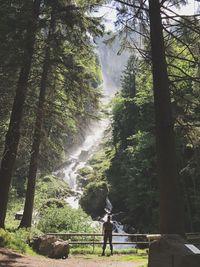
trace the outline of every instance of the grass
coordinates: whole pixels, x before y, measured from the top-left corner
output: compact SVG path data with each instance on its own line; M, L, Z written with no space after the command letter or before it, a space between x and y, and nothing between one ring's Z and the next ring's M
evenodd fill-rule
M148 256L146 255L124 255L126 256L123 255L118 258L120 261L133 261L134 260L135 261L146 260Z
M70 249L70 254L73 256L77 256L88 260L92 259L93 260L95 259L108 260L108 258L113 261L122 261L120 262L128 261L141 262L141 267L147 267L148 255L147 251L145 250L141 250L133 248L129 249L126 249L114 250L114 254L112 257L108 257L110 256L110 251L107 247L106 256L104 257L100 257L100 256L102 252L102 248L98 247L94 247L94 251L92 246L87 246L89 247L74 247Z
M70 257L76 257L80 259L100 261L102 262L103 261L106 265L106 261L110 261L117 262L115 261L122 262L128 262L141 263L140 267L147 267L148 258L147 254L146 257L144 254L143 256L139 255L126 255L114 254L114 255L110 257L110 255L108 252L107 256L103 257L99 256L102 254L93 254L73 255Z
M143 264L144 262L147 263L148 257L148 255L122 255L116 258L117 261L128 261L141 262Z
M0 229L0 247L4 247L10 249L11 249L17 252L32 255L37 255L28 244L28 241L36 234L38 234L38 230L33 228L32 230L28 229L19 229L14 231L10 231L2 229Z
M102 248L95 246L94 248L92 246L82 247L71 247L70 252L71 257L76 257L88 260L95 260L108 261L106 260L113 261L118 261L123 262L128 261L141 263L141 267L147 267L147 262L148 254L146 250L141 250L133 248L129 249L119 249L114 250L114 255L110 258L110 252L109 248L107 248L105 257L100 257L102 252ZM4 247L9 248L17 252L23 253L27 254L31 256L43 257L35 252L28 246L27 241L30 237L34 235L35 230L33 228L32 231L28 230L23 230L21 229L14 232L10 232L6 230L0 229L0 247Z
M79 254L87 254L98 255L102 253L102 249L103 248L95 246L93 249L93 246L81 247L76 246L78 247L73 246L75 247L71 247L70 252L70 254L74 255ZM114 254L116 255L136 254L140 256L143 256L148 254L148 252L147 250L143 250L134 248L131 248L127 249L114 249ZM106 251L109 252L109 248L107 248Z

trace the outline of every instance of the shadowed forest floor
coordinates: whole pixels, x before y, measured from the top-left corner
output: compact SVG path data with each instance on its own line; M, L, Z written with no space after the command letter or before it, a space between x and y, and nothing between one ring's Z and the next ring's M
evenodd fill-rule
M121 261L121 256L105 257L97 257L93 258L89 256L88 258L84 256L75 256L71 255L68 259L62 260L57 260L45 258L46 257L24 255L17 253L7 249L0 248L0 266L3 267L67 267L65 266L74 267L111 267L138 267L145 266L146 261L140 260L142 261L137 262L131 261Z

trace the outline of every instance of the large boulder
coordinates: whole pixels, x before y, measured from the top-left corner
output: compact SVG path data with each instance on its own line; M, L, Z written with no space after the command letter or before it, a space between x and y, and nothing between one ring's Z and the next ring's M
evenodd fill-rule
M32 243L32 248L40 254L52 258L57 258L55 259L62 258L67 258L69 253L69 244L68 242L58 238L54 236L40 236L42 237L35 238Z
M53 248L52 249L52 253L48 256L51 258L67 258L69 253L69 243L65 241L61 240L63 241L56 240L58 241L56 241L52 244Z
M95 217L101 216L105 213L104 209L106 206L106 200L108 193L108 188L106 182L102 181L97 181L99 182L92 182L87 185L84 190L79 203L85 212L89 214L93 218L97 218Z
M199 267L200 265L200 250L199 250L194 246L192 244L188 244L188 242L179 236L177 235L164 235L158 240L154 242L150 245L149 254L149 260L148 267Z

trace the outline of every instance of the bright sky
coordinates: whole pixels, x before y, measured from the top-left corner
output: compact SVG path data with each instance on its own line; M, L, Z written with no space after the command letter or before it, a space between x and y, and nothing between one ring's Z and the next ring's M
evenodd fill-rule
M101 8L98 13L98 15L102 16L103 14L104 16L106 28L106 30L114 30L114 24L113 24L116 19L116 12L115 8L110 5L106 5L108 6L101 7ZM182 15L193 15L198 6L198 2L194 0L188 0L188 4L185 6L184 6L179 10L173 10L176 12Z
M198 2L193 0L189 0L187 5L182 7L180 11L179 12L180 14L185 15L193 15L195 12L197 8L198 4Z

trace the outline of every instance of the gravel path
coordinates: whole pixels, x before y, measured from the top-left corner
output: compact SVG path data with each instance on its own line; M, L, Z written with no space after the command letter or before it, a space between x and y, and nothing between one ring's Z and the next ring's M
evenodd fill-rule
M142 262L140 263L134 263L133 261L129 262L116 261L117 255L113 258L107 257L100 257L96 259L92 259L90 258L88 259L84 258L84 259L80 256L71 256L67 259L63 260L55 260L42 257L38 257L23 255L16 253L13 252L9 250L0 248L0 267L137 267L142 266Z

